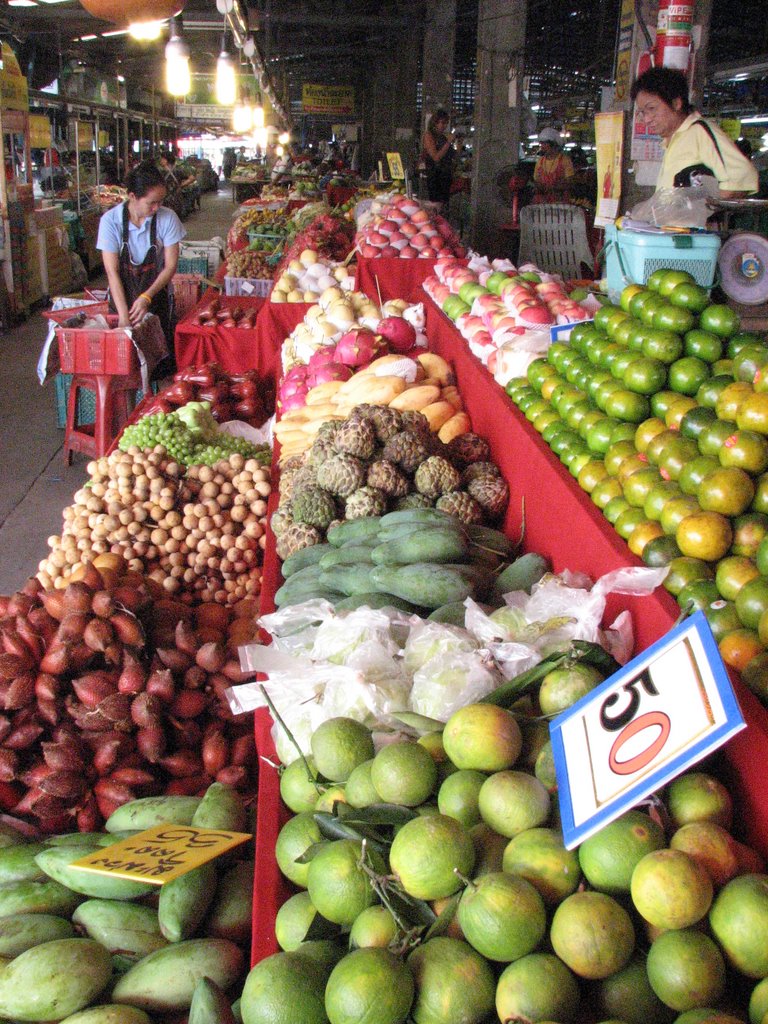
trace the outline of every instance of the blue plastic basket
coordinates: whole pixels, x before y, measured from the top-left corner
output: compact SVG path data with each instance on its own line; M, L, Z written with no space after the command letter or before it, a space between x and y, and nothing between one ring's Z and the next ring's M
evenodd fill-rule
M58 373L54 376L57 414L57 425L59 429L64 429L66 425L67 407L73 374ZM77 425L92 424L95 419L95 393L88 388L81 388L78 393L77 410ZM139 389L136 395L137 404L144 396L143 390ZM152 382L151 387L152 392L156 394L158 390L157 382Z
M719 236L711 233L667 234L645 233L618 229L614 224L608 224L605 230L606 246L606 273L609 297L614 301L626 285L632 283L645 284L651 274L660 269L674 269L688 272L698 284L709 289L714 285L720 241Z

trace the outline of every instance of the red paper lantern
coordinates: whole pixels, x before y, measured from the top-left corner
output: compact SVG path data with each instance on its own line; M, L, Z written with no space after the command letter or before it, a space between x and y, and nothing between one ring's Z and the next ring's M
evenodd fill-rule
M95 17L120 25L127 25L141 22L154 21L162 21L176 15L184 8L186 0L80 0L82 7Z

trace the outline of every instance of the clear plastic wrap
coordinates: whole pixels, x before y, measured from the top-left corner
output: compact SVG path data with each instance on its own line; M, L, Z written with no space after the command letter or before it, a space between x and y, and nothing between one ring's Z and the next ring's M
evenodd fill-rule
M488 651L477 650L473 652L461 652L433 657L414 673L411 694L411 709L419 714L444 722L458 709L482 698L501 685L503 679Z
M633 222L644 222L660 227L704 228L714 213L708 203L709 198L716 197L720 189L717 180L710 176L702 176L699 180L700 184L695 186L660 189L649 198L637 204L630 212L630 217Z
M466 629L448 624L419 620L418 624L411 629L403 651L403 666L412 675L433 658L440 656L445 658L460 653L471 653L477 649L479 643Z

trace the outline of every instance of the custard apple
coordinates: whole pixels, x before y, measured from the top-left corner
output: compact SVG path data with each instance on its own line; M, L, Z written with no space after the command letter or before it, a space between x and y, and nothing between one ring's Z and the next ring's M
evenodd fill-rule
M476 478L468 484L468 492L481 506L487 515L492 519L500 518L505 512L509 497L509 489L507 484L501 476L486 476Z
M387 507L386 495L376 488L367 485L360 488L350 495L345 504L345 516L346 520L384 515Z
M352 493L364 484L366 476L366 468L363 462L351 455L337 453L330 457L317 468L317 484L325 490L342 499L349 497Z
M490 446L486 440L475 433L468 432L452 439L448 444L448 456L454 464L462 468L473 463L489 461L491 457Z
M427 508L434 507L434 501L426 495L416 492L412 492L397 500L394 505L394 510L399 510L417 508Z
M275 537L278 538L284 533L287 528L293 524L292 510L292 506L290 502L284 502L273 513L270 520L270 526Z
M460 473L448 460L437 456L430 456L417 468L414 478L416 489L432 498L436 498L448 492L457 490L460 484Z
M321 465L330 457L336 453L332 436L319 437L318 435L307 453L307 464L315 469Z
M416 410L408 410L401 412L402 430L413 431L419 433L431 433L428 420L422 413Z
M333 438L333 442L337 452L354 456L366 460L372 458L376 445L376 435L373 425L366 420L354 419L349 419L340 425Z
M354 408L349 419L364 419L373 425L379 443L383 445L395 434L402 430L402 414L397 410L384 406L379 406L367 404L363 404Z
M411 431L403 431L393 436L385 445L383 452L383 459L396 463L407 473L414 473L418 466L429 457L429 447L423 436Z
M488 461L481 461L469 465L462 471L462 486L466 488L471 481L483 476L497 477L501 475L499 468L495 463Z
M315 527L303 524L293 523L285 529L277 539L276 550L279 558L283 561L303 548L315 545L323 541L322 532Z
M437 499L436 508L456 517L465 524L481 524L484 519L484 512L479 503L466 492L456 490L445 493Z
M295 491L292 500L294 522L317 527L324 530L333 522L337 515L336 503L333 497L328 491L316 486L308 486Z
M380 490L389 497L401 497L409 492L409 481L402 471L392 462L383 459L374 462L368 467L367 484Z

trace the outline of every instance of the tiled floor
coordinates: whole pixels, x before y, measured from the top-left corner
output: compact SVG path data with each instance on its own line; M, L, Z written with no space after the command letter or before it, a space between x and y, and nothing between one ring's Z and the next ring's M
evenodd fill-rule
M72 466L66 467L62 453L63 431L57 427L56 398L52 379L41 388L36 375L36 364L47 332L47 321L38 313L14 329L0 334L0 594L14 593L33 574L47 550L46 538L60 531L63 509L86 478L86 457L75 454ZM202 210L191 215L185 223L189 240L207 240L216 235L225 237L236 209L231 202L231 189L222 187L220 193L202 196ZM104 285L106 279L93 279L93 286Z

